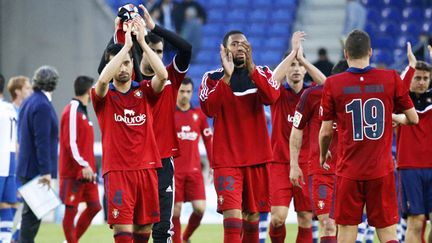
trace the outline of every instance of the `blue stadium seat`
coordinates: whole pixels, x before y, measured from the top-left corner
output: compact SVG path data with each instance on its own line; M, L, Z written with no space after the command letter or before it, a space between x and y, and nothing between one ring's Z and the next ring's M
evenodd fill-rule
M402 34L407 35L418 36L420 33L422 25L418 22L403 22L400 26L400 30Z
M197 56L197 60L199 60L199 63L202 64L211 64L215 62L215 60L219 60L220 59L218 55L219 55L219 52L211 51L209 51L204 49L200 51Z
M246 22L247 20L247 13L245 10L241 9L233 9L235 10L228 11L224 17L225 17L225 21L229 23L242 22Z
M229 0L229 5L230 3L231 10L242 8L245 8L249 6L249 1L247 0Z
M204 0L199 2L207 9L220 8L224 8L228 4L228 0Z
M406 21L416 21L420 22L423 21L423 10L418 7L406 7L408 8L404 8L402 12L403 17L405 20Z
M422 27L421 31L427 33L432 33L432 23L429 21L425 21L422 26Z
M366 6L369 9L375 8L373 9L381 8L383 6L383 2L379 0L361 0L362 4Z
M398 21L402 18L402 14L400 9L396 8L388 7L383 9L382 9L381 13L381 17L385 20L389 20Z
M202 42L202 49L219 49L219 46L222 42L223 41L222 38L216 37L205 37Z
M295 16L295 11L293 10L278 9L270 14L270 18L273 22L284 23L291 23Z
M378 10L373 8L369 8L368 10L367 8L367 23L372 22L376 24L378 24L381 20L381 12Z
M398 62L402 60L406 60L407 59L406 52L406 48L398 48L393 51L393 56L395 61Z
M221 34L222 29L222 25L218 23L210 22L209 22L203 26L202 31L203 36L211 37L216 36L220 36Z
M291 35L291 31L290 24L272 24L268 29L268 33L272 36L276 36L285 37L289 38Z
M427 20L431 21L432 19L432 7L429 7L424 9L424 13L423 15L425 20Z
M385 1L381 1L383 2L385 7L395 7L400 8L404 7L405 3L405 0L383 0Z
M251 4L252 6L260 8L267 8L272 7L272 3L267 0L253 0Z
M257 22L262 23L267 21L269 16L269 15L268 11L261 9L257 9L248 14L250 22L252 23Z
M265 65L269 66L276 65L282 60L282 53L278 51L274 51L271 50L267 51L260 53L259 58L260 62L257 63L260 65Z
M256 52L257 50L257 49L261 48L263 40L264 39L260 37L256 37L252 36L253 37L248 37L248 41L251 43L253 51Z
M296 1L294 0L273 0L272 3L273 7L277 9L283 8L281 9L296 9Z
M405 0L405 6L421 7L425 4L423 4L423 0Z
M248 30L249 35L254 36L267 36L267 32L268 25L261 23L252 23L249 27L249 32Z
M220 23L225 21L225 16L219 12L217 11L208 11L207 14L207 22L210 23Z
M385 64L388 66L392 64L394 62L392 53L390 51L386 50L378 49L374 49L373 54L371 60L372 63L379 64Z
M386 35L393 36L398 35L400 31L400 27L399 25L394 23L395 22L385 21L387 22L382 22L379 26L379 31L384 34Z
M418 41L417 38L418 40L417 36L415 37L411 36L401 35L396 40L396 47L399 48L406 48L406 44L407 42L411 42L411 45L414 46L415 46Z
M374 36L378 35L379 29L379 27L373 22L367 22L365 26L365 29L364 29L370 36Z
M264 41L263 45L268 48L270 49L277 50L283 50L287 48L288 48L289 38L273 37Z
M394 47L394 38L389 36L375 36L377 37L372 37L371 40L372 48L375 49L383 49L385 48L390 49Z

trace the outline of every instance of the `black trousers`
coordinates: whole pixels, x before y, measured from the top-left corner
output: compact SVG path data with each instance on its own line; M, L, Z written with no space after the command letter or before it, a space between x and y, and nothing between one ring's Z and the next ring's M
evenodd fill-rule
M32 211L28 205L24 199L24 205L22 213L21 229L20 230L19 243L34 243L35 238L38 232L41 222L35 215ZM23 185L29 181L29 180L24 178L20 178L21 181Z
M168 158L163 158L162 163L163 167L157 170L158 178L159 203L160 207L160 222L153 225L153 229L152 236L154 243L172 243L172 234L173 236L172 225L173 204L175 192L174 181L174 162L172 157Z

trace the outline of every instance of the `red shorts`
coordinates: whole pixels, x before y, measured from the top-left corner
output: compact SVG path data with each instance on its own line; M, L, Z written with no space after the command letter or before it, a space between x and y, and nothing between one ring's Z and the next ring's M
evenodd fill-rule
M290 170L290 165L287 163L277 163L275 162L270 164L270 171L271 177L270 181L271 197L271 206L285 206L288 208L293 197L294 201L294 207L296 212L308 211L312 211L312 207L311 202L307 177L304 178L306 185L302 185L302 188L296 187L292 184L289 178ZM304 176L308 175L307 174L307 165L300 165Z
M309 176L309 185L312 202L312 208L315 215L319 215L328 214L334 210L335 193L336 181L336 176L330 174L326 175L316 174Z
M260 164L258 165L243 167L238 167L218 168L214 169L214 183L218 198L217 197L218 212L221 212L232 209L239 209L243 211L251 213L262 212L270 212L269 191L269 174L267 164Z
M119 171L113 171L107 172L104 176L105 194L107 201L108 224L112 225L117 224L131 224L144 225L159 222L159 208L158 185L158 179L156 169L141 169L143 170Z
M81 202L97 202L99 205L99 198L98 185L93 183L86 182L84 183L78 180L70 178L66 178L64 179L60 179L60 197L62 201L65 205L72 206L77 206Z
M202 173L199 170L198 172L182 173L175 173L175 202L186 202L198 200L204 200L206 199L204 182Z
M364 206L366 203L366 210L369 224L377 228L384 228L398 223L399 218L394 174L393 171L386 176L371 180L360 181L358 180L353 180L342 177L337 177L335 212L335 219L337 224L346 225L356 225L362 222L362 215Z

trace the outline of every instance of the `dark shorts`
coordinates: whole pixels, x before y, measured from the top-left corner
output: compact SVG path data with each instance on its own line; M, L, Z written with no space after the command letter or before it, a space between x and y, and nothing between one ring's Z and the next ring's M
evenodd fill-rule
M398 171L400 203L402 213L405 215L419 215L423 214L427 215L432 213L432 169L428 168L422 169L401 169Z
M17 202L17 191L16 180L16 176L9 176L7 177L0 177L0 202L3 202L12 204Z

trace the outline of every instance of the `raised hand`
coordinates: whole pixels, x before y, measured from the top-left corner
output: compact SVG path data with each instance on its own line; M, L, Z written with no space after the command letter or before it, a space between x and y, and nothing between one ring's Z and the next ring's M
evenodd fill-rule
M301 45L301 42L305 40L305 36L306 36L305 32L301 31L295 31L293 35L291 41L292 50L294 51L298 51Z
M234 67L233 56L231 52L229 52L221 43L220 48L220 52L221 62L224 69L224 75L230 78L234 70Z
M132 29L132 24L133 23L129 22L124 24L126 24L125 42L124 46L125 45L129 50L133 45L133 43L131 35Z
M245 63L250 75L253 71L254 71L256 66L253 61L252 50L251 44L249 42L245 41L246 42L241 42L240 45L244 48L246 56L246 58Z
M432 46L430 45L428 45L428 47L430 58L432 58Z
M143 18L147 26L150 30L153 30L155 28L155 24L151 16L146 8L141 4L140 3L139 8L141 8L144 13Z
M412 51L411 43L409 42L407 42L407 57L409 62L409 66L412 66L410 67L415 68L417 60L413 52Z
M304 50L302 45L301 44L297 52L296 58L299 62L303 64L305 59L304 54Z
M144 38L147 34L146 26L144 20L139 16L137 17L135 17L132 22L133 25L132 32L136 37L139 42L142 41L146 42Z

